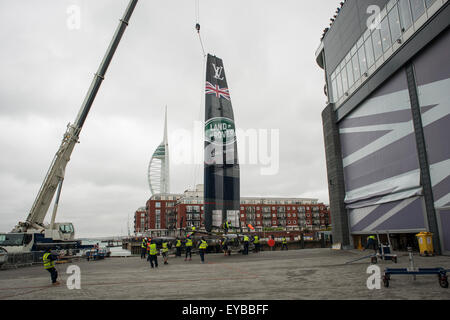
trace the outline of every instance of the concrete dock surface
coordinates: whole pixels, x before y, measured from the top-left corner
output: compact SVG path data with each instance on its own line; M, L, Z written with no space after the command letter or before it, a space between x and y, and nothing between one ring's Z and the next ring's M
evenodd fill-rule
M159 267L151 270L149 262L139 257L112 258L96 261L81 260L57 265L60 286L51 286L49 273L41 266L4 270L0 271L0 300L58 299L67 300L108 300L139 300L146 299L169 300L313 300L435 300L450 299L450 290L439 286L437 275L419 275L415 280L409 275L395 275L391 277L390 288L384 288L381 281L381 289L368 290L367 283L369 276L366 269L371 265L369 258L349 264L345 262L367 255L372 251L361 252L357 250L339 251L326 248L252 253L247 256L236 254L229 257L222 254L207 254L205 264L201 264L199 255L192 255L192 261L184 261L184 257L178 258L171 256L168 265L164 265L162 257L158 257ZM414 260L416 267L441 267L450 270L450 256L421 257L416 254ZM394 268L409 267L409 260L406 252L399 252L397 265L390 261L377 261L382 273L386 267ZM80 272L80 289L69 289L67 284L69 278L72 285L76 283L66 271L70 265L78 265Z

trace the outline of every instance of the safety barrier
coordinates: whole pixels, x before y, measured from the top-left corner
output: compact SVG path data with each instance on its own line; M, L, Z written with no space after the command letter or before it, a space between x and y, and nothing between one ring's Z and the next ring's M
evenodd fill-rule
M7 261L1 267L1 269L6 269L22 267L27 266L31 266L37 264L42 264L43 262L43 256L45 252L43 251L32 251L34 252L18 253L8 253L7 256Z

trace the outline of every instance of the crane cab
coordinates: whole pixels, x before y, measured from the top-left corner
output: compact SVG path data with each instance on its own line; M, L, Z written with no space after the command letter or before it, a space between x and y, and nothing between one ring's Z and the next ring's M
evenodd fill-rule
M4 248L8 253L15 253L28 252L32 250L34 243L34 234L22 233L0 233L0 247Z
M45 237L53 239L53 241L67 241L74 240L75 236L74 228L72 223L68 222L64 223L55 223L52 230L51 228L50 230L50 226L45 228Z

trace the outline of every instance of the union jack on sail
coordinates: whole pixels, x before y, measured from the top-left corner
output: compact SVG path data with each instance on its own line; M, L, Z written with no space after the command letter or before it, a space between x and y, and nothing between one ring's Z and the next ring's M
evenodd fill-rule
M210 82L206 81L206 85L205 92L207 94L214 94L218 98L222 97L229 101L230 101L230 97L229 90L228 88L220 88L219 85L213 86Z

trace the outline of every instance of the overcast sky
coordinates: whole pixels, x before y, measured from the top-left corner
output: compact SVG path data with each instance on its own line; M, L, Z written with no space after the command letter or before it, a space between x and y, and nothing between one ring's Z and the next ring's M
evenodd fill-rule
M185 163L188 156L185 152L191 132L193 148L202 147L203 141L195 138L194 129L204 117L203 95L204 83L203 57L195 29L196 17L195 0L140 0L137 6L84 126L67 168L57 220L74 222L77 237L103 236L126 234L128 217L132 228L133 215L137 208L144 206L150 195L147 177L148 165L152 154L163 138L164 106L168 106L169 145L171 158L171 192L180 193L202 181L202 165ZM328 204L327 182L321 116L326 100L323 92L324 74L315 62L315 52L320 43L320 36L340 2L333 0L310 1L288 0L200 0L200 20L202 37L207 51L223 59L235 115L236 127L244 131L279 132L279 154L271 156L273 161L279 158L278 170L272 175L262 175L263 163L249 164L248 155L239 154L245 164L241 166L241 196L255 196L312 197ZM0 0L0 231L10 231L18 221L25 220L69 122L73 123L89 86L129 0ZM72 5L80 9L80 26L76 28L76 12L70 10ZM238 133L238 142L241 149L244 143Z

